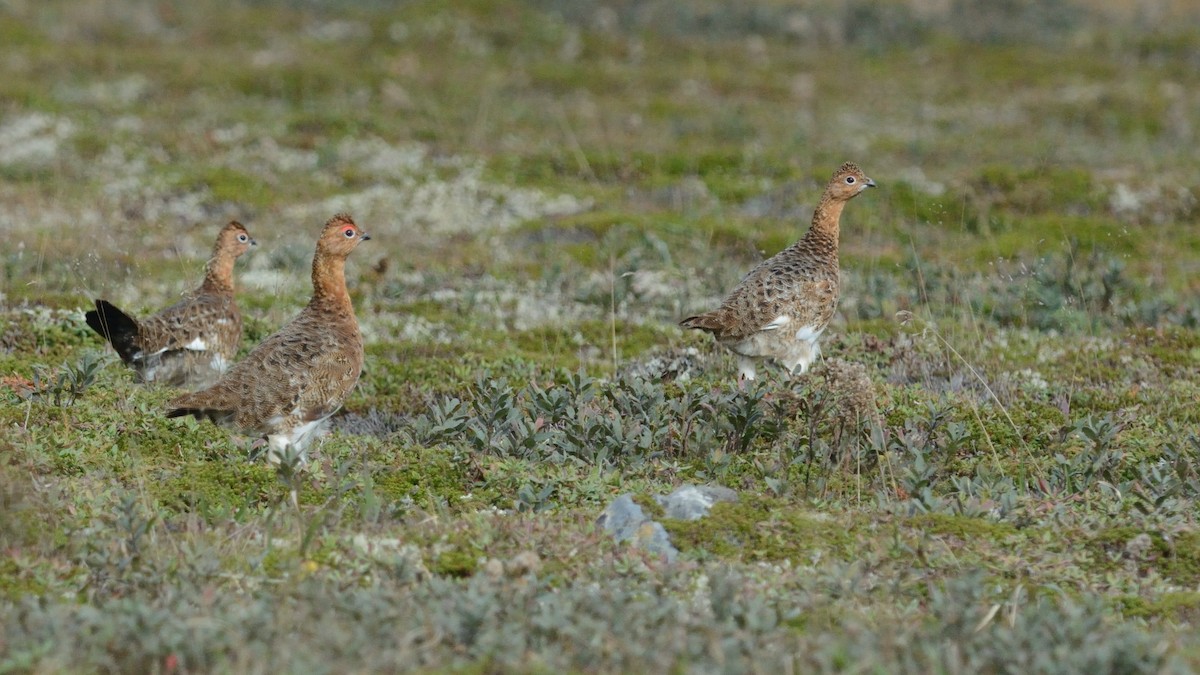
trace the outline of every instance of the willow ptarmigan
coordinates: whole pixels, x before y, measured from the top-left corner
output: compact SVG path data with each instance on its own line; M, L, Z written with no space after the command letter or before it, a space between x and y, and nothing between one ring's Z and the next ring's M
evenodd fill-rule
M726 298L718 309L684 319L681 326L711 332L718 342L737 354L740 378L754 380L756 359L774 359L791 373L804 373L819 354L819 337L835 313L839 295L838 241L840 215L847 202L874 184L854 163L845 163L834 173L816 207L810 229L798 242L756 266Z
M229 222L219 233L201 285L178 302L145 319L136 320L105 300L95 300L96 309L85 314L87 325L110 342L124 363L133 369L142 382L155 382L195 389L210 385L229 367L238 350L242 334L242 319L234 296L233 271L235 260L256 243L239 222Z
M345 280L345 260L360 242L370 238L345 214L337 214L326 223L317 242L312 268L313 297L295 319L260 344L210 388L172 399L167 417L194 416L250 434L265 436L270 447L269 459L278 460L290 444L304 459L305 447L325 420L334 414L357 382L363 366L363 343Z

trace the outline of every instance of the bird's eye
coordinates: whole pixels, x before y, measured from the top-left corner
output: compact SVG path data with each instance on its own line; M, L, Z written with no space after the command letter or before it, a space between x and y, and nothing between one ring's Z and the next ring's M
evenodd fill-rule
M355 229L348 227L342 231L344 236L348 238L353 238L355 235Z
M848 176L844 179L847 184L854 184L856 179L852 176Z
M239 234L238 237L238 241L244 243L248 241L248 236L245 234Z

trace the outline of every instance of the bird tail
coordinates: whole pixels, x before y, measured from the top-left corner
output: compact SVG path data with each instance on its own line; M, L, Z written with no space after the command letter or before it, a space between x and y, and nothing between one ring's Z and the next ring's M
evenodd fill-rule
M214 406L198 399L200 395L210 390L206 390L180 396L168 402L169 411L165 414L167 418L174 418L192 416L199 420L209 420L216 424L222 424L233 418L235 411L222 406Z
M716 312L710 312L702 314L688 317L679 322L679 325L685 328L701 330L712 333L720 332L724 327L724 323L721 316Z
M166 418L173 418L189 416L195 416L199 418L204 415L201 408L191 408L183 407L181 408L173 408L166 413Z
M96 310L86 312L85 318L88 325L110 343L124 362L129 363L141 352L137 345L137 340L139 333L139 327L137 321L110 303L105 300L95 300Z
M182 394L169 401L167 405L167 418L191 416L201 420L207 419L214 424L224 424L234 417L236 413L236 406L230 406L227 401L222 401L222 390L213 387L188 394Z

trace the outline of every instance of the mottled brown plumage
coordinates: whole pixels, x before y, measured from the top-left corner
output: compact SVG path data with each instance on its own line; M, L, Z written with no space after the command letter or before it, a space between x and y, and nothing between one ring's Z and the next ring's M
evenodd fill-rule
M212 387L172 399L167 417L192 416L267 438L273 458L281 456L290 444L304 456L305 447L324 421L337 411L358 380L363 364L363 343L345 281L344 266L346 258L360 242L370 238L347 215L339 214L327 222L317 242L312 268L313 295L310 302L295 319L260 344Z
M234 296L233 270L236 259L256 243L240 223L230 221L219 233L201 285L178 302L145 319L136 320L105 300L95 300L96 309L85 314L88 325L112 344L124 363L134 370L142 382L156 382L189 388L198 388L210 385L230 366L239 348L242 334L242 319Z
M740 376L751 380L756 376L754 360L769 358L777 361L791 372L805 372L819 353L819 337L834 315L839 295L838 243L841 212L848 201L875 183L852 163L846 163L835 172L816 207L810 228L799 242L757 265L726 298L717 310L683 319L681 326L711 332L718 342L738 355Z

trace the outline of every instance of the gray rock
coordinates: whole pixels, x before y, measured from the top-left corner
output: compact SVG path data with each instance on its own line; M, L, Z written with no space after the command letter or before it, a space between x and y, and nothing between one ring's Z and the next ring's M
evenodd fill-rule
M674 562L679 552L671 543L668 534L661 524L651 519L629 494L623 494L616 498L597 519L597 524L613 535L618 542L630 542L642 549L664 556L668 562ZM721 501L737 502L737 493L731 489L719 486L705 486L685 485L665 496L655 496L656 501L665 508L665 517L683 520L696 520L706 516L714 504Z
M731 489L720 486L705 486L685 485L678 488L667 496L655 496L656 501L664 507L666 518L685 520L696 520L707 515L716 502L737 502L737 493Z
M636 546L645 550L662 555L670 562L675 561L679 551L670 543L669 536L661 524L649 518L640 506L634 502L631 494L623 494L616 498L598 518L597 523L621 542L631 542Z
M631 494L626 493L619 496L612 502L598 518L596 523L612 534L619 542L632 538L633 534L640 525L649 519L642 509L632 498Z

